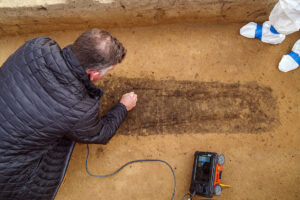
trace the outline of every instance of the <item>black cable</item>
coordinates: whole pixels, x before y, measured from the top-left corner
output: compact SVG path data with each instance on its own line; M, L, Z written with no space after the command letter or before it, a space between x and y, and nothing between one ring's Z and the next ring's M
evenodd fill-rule
M188 193L187 193L183 196L182 200L185 200L186 197L189 196L189 199L187 200L193 200L191 199L195 196L196 192L195 190L193 193L194 194Z
M186 193L183 197L182 200L186 200L185 199L188 195L190 198L189 199L191 200L192 198L191 199L191 194L190 193Z
M135 160L128 162L120 167L119 169L114 172L110 174L104 175L95 175L91 173L88 169L88 165L89 151L89 147L87 143L87 149L86 166L86 170L89 175L93 177L104 178L112 176L118 173L119 172L128 165L133 164L131 163L142 162L161 162L165 164L171 169L174 179L174 188L173 193L171 199L172 200L174 200L175 195L176 191L176 177L175 173L173 169L169 163L163 160L155 159L147 159Z

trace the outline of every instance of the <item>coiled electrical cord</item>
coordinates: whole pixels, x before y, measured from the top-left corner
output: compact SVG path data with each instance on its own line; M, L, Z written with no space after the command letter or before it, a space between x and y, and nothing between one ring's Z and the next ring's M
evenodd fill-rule
M195 190L193 194L189 193L187 193L183 196L182 200L185 200L186 197L189 196L188 200L192 200L193 196L194 197L196 193Z
M113 176L118 173L124 168L129 165L133 163L142 162L161 162L165 164L169 167L172 172L174 179L174 188L173 193L171 199L172 200L174 200L174 198L176 191L176 177L175 173L173 169L169 163L163 160L155 159L147 159L135 160L128 162L123 165L117 170L114 172L110 174L104 175L95 175L89 171L88 166L89 151L89 147L87 143L87 149L86 166L86 170L89 175L93 177L102 178L110 177Z

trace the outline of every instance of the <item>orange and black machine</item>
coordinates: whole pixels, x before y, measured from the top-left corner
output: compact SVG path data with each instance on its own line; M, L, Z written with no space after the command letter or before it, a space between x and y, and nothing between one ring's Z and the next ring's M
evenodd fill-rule
M221 185L221 180L223 165L225 162L225 158L223 154L218 155L217 153L211 152L204 152L196 151L194 157L195 155L194 161L192 178L190 188L190 193L192 194L201 196L211 198L216 195L217 196L221 195L222 189Z

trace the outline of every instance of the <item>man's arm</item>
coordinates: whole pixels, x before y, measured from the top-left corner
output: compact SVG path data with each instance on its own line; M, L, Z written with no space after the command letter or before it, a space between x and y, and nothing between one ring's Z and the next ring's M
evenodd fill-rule
M98 106L96 106L86 113L84 115L66 136L71 139L75 141L83 143L87 143L106 144L116 132L120 125L124 120L127 115L128 111L135 107L137 99L137 96L133 93L128 93L123 96L119 104L112 108L108 113L101 117L99 117L98 112Z

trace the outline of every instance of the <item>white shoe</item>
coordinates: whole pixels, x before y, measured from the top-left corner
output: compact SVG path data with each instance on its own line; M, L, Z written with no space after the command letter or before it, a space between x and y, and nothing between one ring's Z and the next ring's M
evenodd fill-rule
M298 40L297 40L293 47L291 52L288 54L283 56L280 62L278 67L280 71L285 72L287 72L295 69L299 67L300 63L300 39Z
M240 34L245 37L250 38L257 38L261 40L262 42L272 44L278 44L282 42L285 38L285 35L283 34L278 33L268 20L261 25L257 24L258 23L251 22L247 24L240 29Z

